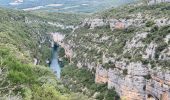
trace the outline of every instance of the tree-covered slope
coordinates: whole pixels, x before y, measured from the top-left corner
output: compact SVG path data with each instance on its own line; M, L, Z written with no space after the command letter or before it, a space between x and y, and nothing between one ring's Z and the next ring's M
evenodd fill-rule
M67 89L59 82L56 80L56 76L53 73L49 68L45 61L50 58L51 50L50 43L51 39L48 33L53 32L59 31L64 32L62 28L50 24L47 22L61 23L57 20L53 21L49 18L45 18L38 15L26 12L6 9L0 8L0 99L5 100L50 100L48 99L55 100L78 100L79 98L86 99L86 97L80 94L76 94L72 93ZM34 65L34 59L38 59L38 65ZM64 16L64 15L60 17L62 18Z
M170 20L169 16L170 12L170 3L161 3L156 5L136 4L128 5L121 7L115 8L99 13L94 14L91 16L57 13L56 14L40 12L28 12L0 9L0 97L3 99L7 99L44 100L52 99L53 100L89 100L92 98L99 100L118 100L119 96L123 99L133 100L137 99L140 100L152 97L153 96L160 99L165 98L169 98L170 64ZM65 64L65 66L62 71L61 82L57 81L56 77L48 67L46 60L50 59L51 39L50 33L54 33L58 32L59 36L65 35L63 41L57 38L55 42L58 42L63 48L59 50L59 55ZM80 22L85 16L87 18L80 23ZM66 57L70 58L71 65ZM34 65L35 61L37 61L38 65ZM82 95L83 92L86 96Z

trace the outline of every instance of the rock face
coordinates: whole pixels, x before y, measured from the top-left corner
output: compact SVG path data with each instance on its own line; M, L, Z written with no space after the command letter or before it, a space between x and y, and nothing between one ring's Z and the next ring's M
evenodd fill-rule
M156 19L155 21L156 25L160 27L161 26L169 25L170 24L170 20L167 18L159 18L161 19Z
M88 20L88 18L83 21L82 25L83 27L85 26L91 28L89 29L93 29L97 27L101 27L105 26L106 27L110 27L110 28L112 31L116 29L124 29L130 26L140 26L144 25L144 18L143 20L140 16L142 15L138 14L136 18L132 19L116 19L112 18L108 19L96 18L93 19L89 18ZM169 20L167 18L166 22L167 24Z
M159 3L166 2L170 2L170 0L147 0L149 1L148 4L150 5Z
M112 62L114 67L112 68L107 69L103 67L99 64L100 65L96 65L94 61L92 66L91 62L86 58L86 54L84 54L85 59L81 62L78 62L77 65L80 69L84 64L89 69L95 68L96 69L95 78L95 82L100 84L104 84L107 83L109 89L114 88L121 98L127 100L148 100L152 99L159 100L170 100L170 77L170 72L169 70L165 72L160 69L152 69L150 64L143 64L140 60L139 62L135 62L127 60L117 61L116 58L117 54L113 57L106 57L107 54L107 50L106 49L106 54L104 53L103 52L102 59L102 64L109 63L107 62ZM123 49L123 54L127 53L127 52L131 54L131 55L135 54L137 49L143 48L144 49L139 52L141 55L141 59L150 60L155 60L156 48L159 46L153 41L148 44L145 44L141 41L148 37L146 36L151 33L147 32L143 32L139 31L141 32L136 32L132 38L126 41L125 45ZM122 19L116 20L118 19L111 19L107 20L99 19L95 19L92 21L90 21L86 19L86 22L84 22L84 26L89 26L91 30L92 29L109 25L110 29L113 31L116 29L125 29L129 27L130 26L136 26L140 27L145 25L142 19L131 20L131 19L126 20ZM170 51L169 47L160 52L159 59L162 60L167 60L169 59ZM167 20L163 18L164 19L156 19L154 24L160 27L168 25L169 25L169 20ZM112 36L103 36L100 40L100 42L107 41ZM164 42L168 43L170 39L168 34L164 39ZM116 38L115 41L117 41Z
M139 40L146 38L148 34L147 32L142 32L144 33L136 33L136 34L131 40L127 41L124 49L124 52L129 51L133 48L137 48L142 47L145 45Z
M108 88L112 88L114 87L115 89L121 97L127 100L149 100L149 98L155 98L155 100L170 100L170 94L169 89L170 81L169 74L170 76L170 71L164 72L160 71L160 73L155 74L149 67L149 65L141 65L143 64L139 62L137 63L132 62L132 63L126 65L125 63L123 64L127 66L122 66L122 64L117 64L114 69L105 69L101 67L97 67L96 72L96 80L95 78L96 83L101 83L99 84L108 83ZM127 71L126 75L125 72L122 71L126 69ZM121 65L123 69L119 69ZM157 71L159 71L158 69Z
M95 82L98 83L107 83L108 79L108 74L107 70L103 68L101 66L97 68L96 71Z
M145 52L143 56L144 59L154 59L155 57L155 50L157 45L154 43L150 43L148 47L147 47Z
M100 27L106 25L106 24L103 19L97 18L93 19L85 19L83 23L83 26L89 26L91 28L89 29L94 29L96 27Z
M112 68L106 69L101 66L103 65L97 65L95 76L95 82L98 83L103 84L107 83L109 89L114 88L120 96L120 97L125 99L128 100L150 100L148 99L170 100L170 95L169 88L170 78L168 78L170 71L162 72L161 69L152 70L150 64L145 65L140 62L131 62L124 60L126 61L116 61L114 57L106 57L105 52L102 57L102 64L107 63L110 61L115 65L112 65L116 67ZM128 52L133 53L134 48L142 48L146 47L143 52L142 54L142 58L145 59L150 59L154 60L156 51L157 45L156 43L152 42L149 44L145 45L141 40L146 38L149 33L147 32L137 32L133 38L128 40L125 45L124 48L124 53ZM118 19L120 20L114 19L104 20L102 19L86 20L83 26L89 26L91 30L97 27L100 27L109 25L109 26L112 31L116 29L124 29L129 27L130 26L140 26L144 25L143 20L139 18L134 20L130 19L127 20L123 19ZM159 27L167 25L169 25L169 20L165 18L160 18L162 19L155 19L155 24ZM167 60L169 56L168 57L170 49L167 48L161 52L160 57L161 60ZM167 35L164 40L167 44L169 41L169 35ZM81 68L83 65L87 65L88 66L88 64L85 64L79 62L77 65ZM103 39L103 38L107 40L109 39L108 35L101 38ZM92 67L95 68L95 64ZM88 67L90 69L93 69L89 67ZM90 62L89 64L91 67Z
M109 89L114 88L121 98L127 100L170 100L170 69L168 69L170 66L170 37L169 28L170 22L169 17L165 12L164 14L162 9L168 9L170 5L160 6L164 4L160 4L160 5L156 7L160 7L160 11L155 13L155 7L156 6L141 9L147 5L141 7L135 6L136 8L132 8L128 9L128 7L124 8L123 11L127 9L128 14L124 16L120 10L114 12L115 16L110 16L107 18L104 17L90 18L85 19L81 26L76 30L70 38L67 38L70 44L74 51L73 62L75 62L79 68L83 67L87 67L91 71L95 70L95 82L98 83L103 84L107 83ZM152 0L156 3L163 2L169 2L164 0ZM112 11L108 12L112 14Z
M64 48L65 52L65 56L70 59L70 63L71 61L72 56L73 58L73 52L70 46L64 43L63 40L65 37L65 36L59 33L51 33L54 43L55 42L63 48Z

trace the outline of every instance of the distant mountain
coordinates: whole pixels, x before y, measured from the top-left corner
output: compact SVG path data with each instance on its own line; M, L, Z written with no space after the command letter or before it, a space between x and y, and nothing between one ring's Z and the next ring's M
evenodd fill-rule
M32 10L43 10L55 12L81 12L90 13L106 9L115 6L113 7L128 3L134 2L136 0L0 0L0 7L4 7L17 9L21 9L29 11Z

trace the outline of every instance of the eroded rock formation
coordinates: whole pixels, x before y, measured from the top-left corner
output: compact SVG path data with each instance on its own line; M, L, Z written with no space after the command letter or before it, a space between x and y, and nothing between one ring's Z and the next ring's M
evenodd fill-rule
M95 78L96 83L101 83L99 84L108 83L108 88L112 88L114 87L115 89L121 97L127 100L149 100L147 99L151 96L160 100L170 100L170 94L169 90L170 80L169 75L170 77L170 71L168 71L162 72L161 69L157 69L156 71L151 69L149 65L144 65L141 63L140 62L136 63L133 62L129 64L122 64L118 62L117 61L114 69L110 68L111 69L106 69L101 67L97 67L96 72L96 80ZM127 66L122 66L122 65L126 65ZM127 73L124 71L127 70ZM122 69L120 68L121 66L122 68Z
M71 48L68 44L64 43L63 38L64 40L65 36L59 33L51 33L53 41L55 42L63 48L64 48L65 52L65 56L70 59L69 60L70 62L73 60L71 60L73 56L73 52Z
M148 0L148 4L151 5L164 2L170 2L170 0Z

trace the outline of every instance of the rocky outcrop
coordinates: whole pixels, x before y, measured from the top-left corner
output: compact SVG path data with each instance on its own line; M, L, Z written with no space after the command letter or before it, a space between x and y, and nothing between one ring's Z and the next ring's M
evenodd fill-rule
M164 2L170 2L170 0L148 0L148 4L151 5Z
M159 60L170 60L170 46L167 46L169 47L165 49L161 52L159 56Z
M169 93L170 88L169 86L170 78L168 78L170 71L168 70L165 72L160 69L152 69L150 64L144 64L140 61L136 62L132 61L129 59L121 58L116 54L112 54L112 56L108 56L110 55L106 49L101 55L101 61L99 65L96 58L95 60L97 61L91 61L87 56L88 52L84 52L83 55L84 58L81 58L81 60L78 60L77 66L80 68L85 66L86 67L91 70L96 68L95 78L95 82L101 84L105 84L107 83L109 89L114 88L121 98L127 100L147 100L155 98L157 100L170 100L170 91ZM138 48L139 50L139 54L141 54L141 58L139 59L146 60L155 60L156 49L159 45L153 41L148 44L144 43L143 41L146 37L147 39L148 34L150 35L151 33L145 30L145 31L141 30L143 31L135 32L134 35L130 39L126 41L125 45L123 48L123 54L127 53L127 52L131 54L133 57L136 52ZM111 31L112 30L116 29L121 29L122 27L127 28L132 25L135 25L135 22L139 27L141 24L141 26L145 25L141 20L137 21L136 22L128 20L124 21L122 19L122 25L115 24L121 22L115 19L112 19L105 22L110 26ZM161 52L160 53L160 60L169 60L169 51L170 51L169 47ZM101 43L109 41L110 37L117 41L114 36L107 36L104 34L100 39L92 40L96 42ZM87 22L89 26L92 30L96 27L102 26L106 26L107 24L103 24L102 20L94 20L96 21L94 22L99 21L100 25L98 26L97 24L91 24L91 22ZM92 45L90 48L90 44L86 46L80 45L81 48L83 46L84 49L97 49L97 51L101 51L101 49L99 45ZM109 63L110 61L112 65L107 69L102 65ZM168 35L163 39L168 45L169 41L169 35ZM91 36L98 37L98 35L90 33L87 33L86 36ZM168 25L167 21L165 21L165 23L160 24L159 28L160 27L167 25ZM155 25L159 24L160 20L155 20ZM112 41L111 43L108 43L108 45L112 45ZM159 68L161 68L161 66L160 66L155 65ZM126 21L129 21L127 25Z
M91 28L89 29L94 29L95 27L99 27L107 25L108 24L104 22L104 19L96 18L94 19L85 19L83 23L83 26L89 26Z
M77 28L72 25L69 25L67 26L59 23L51 22L47 22L48 24L62 29L72 29Z
M141 40L142 39L146 38L148 34L147 32L142 32L144 33L136 33L136 34L131 40L127 41L125 46L124 49L124 53L128 51L130 51L134 48L144 47L144 45Z
M100 66L96 69L96 71L95 82L98 83L107 83L108 79L108 71Z
M164 40L166 43L170 42L170 34L168 34L164 39Z
M86 19L84 20L82 25L80 26L91 28L89 29L93 29L97 27L105 27L103 26L107 27L111 27L110 28L112 31L116 29L124 29L132 25L133 26L140 26L145 25L144 21L145 20L139 17L141 16L139 13L135 19L116 19L112 18L108 19L97 18L93 19ZM140 18L137 18L138 17Z
M156 44L152 42L153 43L150 43L146 49L146 50L143 56L141 56L145 59L154 59L155 57L155 53L156 51L155 50L157 46L157 44Z
M65 36L59 33L51 33L53 41L55 42L63 48L64 48L65 52L65 56L70 59L69 60L70 62L73 60L71 60L73 56L73 52L71 48L68 44L65 44L63 40L65 37Z
M86 18L82 23L81 27L88 27L89 29L93 29L97 27L110 27L110 28L112 31L116 29L124 29L129 27L130 26L140 27L145 26L145 25L148 19L149 20L154 20L155 25L159 27L163 26L170 25L170 21L169 18L164 17L160 18L157 18L152 16L152 17L146 14L147 15L143 15L142 13L138 13L136 14L132 14L128 16L132 18L129 19L125 18L118 19L112 18L107 19L99 18ZM165 2L167 2L166 0Z
M170 71L163 72L161 71L155 74L153 70L151 70L149 65L143 65L142 63L138 62L133 62L129 64L126 64L124 61L124 64L117 64L121 62L115 62L117 63L114 69L105 69L101 67L101 66L96 69L96 80L95 78L96 83L100 83L100 84L104 83L108 83L108 88L110 88L110 89L114 87L115 89L121 97L127 100L149 100L149 98L154 98L157 100L169 100L170 98L170 94L169 89L170 89L169 85L170 80L169 75L170 75ZM119 67L122 66L122 69ZM124 71L127 70L127 73Z
M155 21L154 21L158 27L165 26L166 25L170 25L170 21L169 18L158 18L160 19L155 19Z
M123 28L130 26L128 25L127 24L125 20L109 19L108 21L109 23L110 28L113 32L114 29L125 29Z

